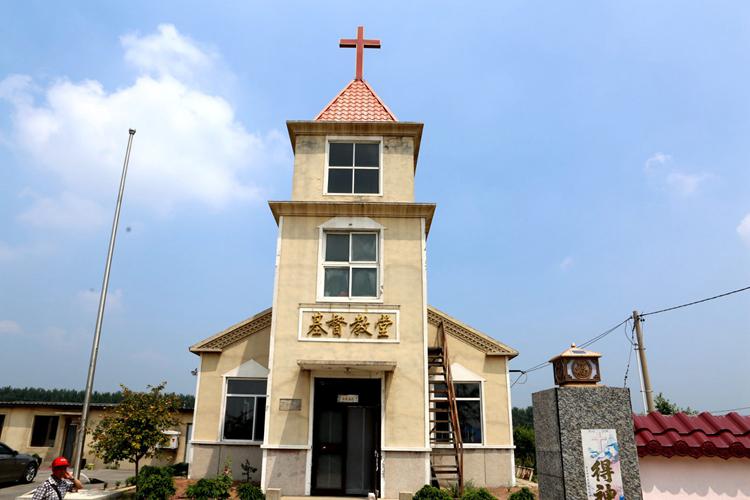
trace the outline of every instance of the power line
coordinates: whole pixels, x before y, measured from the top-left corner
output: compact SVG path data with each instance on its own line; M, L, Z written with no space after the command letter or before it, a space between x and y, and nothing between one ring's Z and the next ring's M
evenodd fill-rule
M745 291L750 290L750 286L745 287L702 299L691 302L654 311L639 314L639 318L662 313L699 304ZM613 327L590 339L585 342L578 345L581 348L585 348L595 343L604 338L623 325L632 319L629 315L627 318ZM529 373L539 370L547 366L549 362L545 361L525 370L521 370L519 375L511 385L513 388L523 377L524 381L520 384L526 383ZM626 384L631 360L629 356L624 381ZM626 339L635 347L632 337L628 339L626 334ZM737 408L741 410L747 408Z
M577 347L585 348L600 340L610 334L632 318L628 317L613 327L605 331L581 344ZM525 370L522 370L521 374L516 379L511 385L511 387L517 384L522 377L527 376L527 374L545 367L547 366L549 362L545 361ZM525 383L525 379L523 383L521 384Z
M679 305L655 311L640 314L641 317L662 313L698 304L713 300L727 296L737 293L745 291L750 290L750 286L742 288L710 297Z
M631 334L630 338L627 337L627 329L628 323L626 322L624 326L624 331L626 340L631 344L631 348L629 350L629 354L624 376L623 387L626 388L627 384L628 377L631 364L633 352L635 351L635 343L633 342L633 338L635 327L634 325Z
M745 407L741 407L729 409L719 410L710 410L709 413L726 413L735 411L739 410L743 410L750 409L750 405Z

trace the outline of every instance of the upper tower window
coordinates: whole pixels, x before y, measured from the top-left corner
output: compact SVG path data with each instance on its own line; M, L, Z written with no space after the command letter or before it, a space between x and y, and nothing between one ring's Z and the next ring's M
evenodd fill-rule
M377 195L381 194L381 177L380 173L381 157L381 141L328 141L326 177L326 194L354 194Z

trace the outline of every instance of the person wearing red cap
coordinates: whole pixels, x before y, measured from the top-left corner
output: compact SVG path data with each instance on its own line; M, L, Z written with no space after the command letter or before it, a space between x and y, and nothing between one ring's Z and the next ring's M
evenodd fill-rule
M64 457L58 457L53 460L51 468L52 470L51 476L36 489L31 500L62 500L68 491L77 491L84 488L82 484L78 479L73 477L67 469L71 463Z

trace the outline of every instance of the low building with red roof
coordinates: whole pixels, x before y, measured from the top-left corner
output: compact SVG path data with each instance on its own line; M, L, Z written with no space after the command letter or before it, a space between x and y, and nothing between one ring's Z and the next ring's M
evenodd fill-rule
M634 429L639 458L643 496L645 500L684 498L719 499L730 498L750 498L750 417L732 413L720 416L704 412L698 415L677 414L673 415L663 415L657 411L646 415L634 415Z

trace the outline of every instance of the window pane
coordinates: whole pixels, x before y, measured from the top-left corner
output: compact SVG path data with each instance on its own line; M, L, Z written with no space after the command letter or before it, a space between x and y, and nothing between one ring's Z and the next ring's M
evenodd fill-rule
M227 397L226 404L224 430L224 438L229 439L235 439L252 440L252 436L254 415L254 408L255 398L251 397Z
M264 436L265 409L266 399L265 397L258 397L256 400L256 417L255 422L254 441L262 441Z
M35 416L33 424L31 441L30 445L37 447L54 447L59 417L55 416Z
M329 169L328 174L328 193L352 193L352 169Z
M339 234L331 233L326 235L326 246L325 261L338 261L349 262L349 234Z
M328 297L348 297L349 293L349 267L343 268L326 268L325 271L324 296Z
M457 398L480 398L480 383L454 383L454 387Z
M457 405L459 421L459 426L461 430L461 435L464 443L481 443L481 412L480 401L456 401Z
M352 268L352 296L359 297L373 297L377 296L377 270L373 268Z
M371 262L376 262L377 234L352 234L352 261Z
M379 192L379 170L375 169L355 169L355 176L354 193L361 193L370 194ZM329 178L330 180L330 173Z
M232 379L228 380L227 393L230 394L256 394L265 395L267 382L266 380L253 380Z
M353 143L330 143L329 148L329 166L352 166L353 156Z
M356 144L355 153L355 166L368 166L375 167L379 166L379 144L363 144Z

